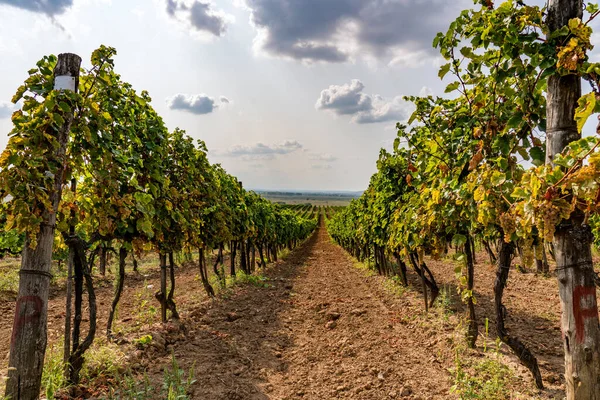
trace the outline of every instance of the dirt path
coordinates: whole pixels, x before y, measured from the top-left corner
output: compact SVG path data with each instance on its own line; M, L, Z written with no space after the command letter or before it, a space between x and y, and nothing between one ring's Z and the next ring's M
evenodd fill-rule
M382 292L382 288L373 284L360 271L356 269L341 248L332 244L324 228L316 234L316 242L301 274L294 284L293 293L297 299L293 306L282 313L281 318L290 321L289 327L293 333L293 345L286 349L282 358L289 366L286 372L272 375L268 381L273 385L273 398L287 398L293 395L314 399L335 398L376 399L393 398L410 395L430 399L446 395L449 389L447 372L421 344L414 343L414 332L405 325L399 323L397 318L399 305Z
M246 285L226 300L208 303L190 313L184 332L185 337L170 347L182 368L188 370L193 367L197 381L191 388L194 399L326 399L339 398L358 399L419 398L426 399L447 398L450 384L447 371L422 341L431 334L421 328L417 339L410 324L403 323L398 313L402 306L402 300L387 295L378 284L353 266L352 262L343 250L331 243L325 228L321 227L311 238L284 261L268 272L268 288ZM157 380L170 357L168 351L157 361L155 357L141 362Z

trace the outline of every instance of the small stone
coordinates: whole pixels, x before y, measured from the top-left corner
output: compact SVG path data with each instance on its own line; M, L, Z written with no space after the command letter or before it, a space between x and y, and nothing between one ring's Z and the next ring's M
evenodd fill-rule
M402 389L401 394L401 396L406 397L411 395L412 393L412 388L410 386L406 386Z
M395 398L397 397L397 393L396 391L393 391L389 392L388 396L391 398Z
M156 331L152 332L150 332L150 336L152 337L151 346L161 350L164 350L166 343L166 341L162 334Z
M360 316L365 314L367 312L364 310L359 309L355 309L351 311L351 314L355 316Z
M226 314L226 320L229 322L237 321L236 320L241 318L241 316L234 312L231 312Z
M336 321L329 321L328 323L327 321L326 328L329 329L333 329L337 326Z
M377 376L377 378L381 381L383 381L385 379L383 373L379 372Z
M341 316L341 314L337 312L330 312L326 314L326 316L329 321L333 321L338 320Z

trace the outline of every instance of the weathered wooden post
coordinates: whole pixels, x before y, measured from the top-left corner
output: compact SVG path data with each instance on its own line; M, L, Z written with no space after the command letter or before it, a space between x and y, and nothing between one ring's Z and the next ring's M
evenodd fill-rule
M600 334L591 247L593 237L590 227L585 224L583 212L575 211L568 220L563 220L556 229L554 240L556 267L562 311L561 325L564 343L566 392L567 399L596 400L600 399ZM562 151L571 142L580 138L574 116L578 100L581 95L581 78L572 74L564 76L553 75L548 78L547 101L547 133L546 164L552 164L554 156ZM583 18L582 0L549 0L547 23L550 34L568 24L569 20L575 18Z
M39 396L44 359L47 342L47 310L50 280L51 276L50 272L56 217L62 193L64 167L59 169L60 173L55 173L53 190L48 194L52 208L44 210L35 248L31 248L29 238L26 239L22 255L18 295L17 299L11 340L9 366L6 394L8 398L23 400L37 399ZM54 89L77 91L78 86L81 58L73 53L60 54L54 71ZM73 121L73 111L63 113L64 123L55 133L58 143L58 148L48 148L48 154L52 154L52 159L60 161L64 166L66 151L71 125Z

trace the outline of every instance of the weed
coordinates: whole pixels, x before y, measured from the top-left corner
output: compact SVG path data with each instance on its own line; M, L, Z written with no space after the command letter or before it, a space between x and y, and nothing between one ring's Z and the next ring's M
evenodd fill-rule
M168 400L185 400L189 399L188 394L190 386L195 382L194 375L194 371L193 367L186 378L184 370L180 368L173 353L172 356L171 364L169 369L165 369L164 374L163 389Z
M145 280L143 286L139 291L136 292L137 305L136 310L134 314L137 318L140 324L149 324L153 322L157 319L158 314L158 310L153 304L153 298L154 298L151 285L149 286Z
M444 285L441 289L439 294L436 300L436 305L441 311L444 321L448 321L449 317L454 313L452 309L452 290L450 285Z
M62 347L55 344L50 347L45 356L44 365L42 375L42 391L45 395L47 399L53 399L55 395L58 391L67 387L67 382L65 378L65 365L63 361L63 356Z
M144 378L141 384L129 373L120 376L118 380L119 384L116 389L110 389L108 394L100 399L105 400L118 400L122 399L143 400L152 399L155 391L155 388L150 384L149 379L145 373Z
M16 293L18 291L19 277L19 264L11 265L7 264L5 269L3 265L3 267L0 271L0 292L12 292Z
M485 323L484 354L484 359L466 361L460 358L465 351L464 347L457 346L455 350L455 365L453 369L454 377L454 384L451 388L451 392L457 394L460 399L472 399L501 400L509 398L511 393L509 386L510 381L515 378L511 369L500 361L500 349L501 343L498 339L492 353L488 352L487 342L489 331L489 321L486 317Z
M407 288L403 285L401 280L399 276L393 276L392 278L386 279L383 281L383 285L384 289L388 291L390 293L397 296L401 296L406 292Z
M353 260L354 262L354 267L362 271L367 277L376 276L377 272L372 268L368 262L364 263L358 262L360 261Z
M117 345L113 343L102 343L99 339L86 353L86 357L81 374L82 378L90 381L97 377L101 376L108 379L116 379L121 375L125 361L125 355Z
M473 399L502 400L510 397L510 391L507 386L509 381L512 377L512 371L497 359L497 355L493 358L486 358L471 365L460 358L461 351L457 347L456 352L454 372L454 384L451 389L451 392L457 394L460 399Z
M136 339L134 339L133 342L137 347L142 349L146 347L150 344L151 344L153 339L152 335L148 334Z
M235 276L235 283L240 284L248 284L260 287L267 288L271 286L267 283L268 278L262 275L247 274L242 271L238 271L240 272Z

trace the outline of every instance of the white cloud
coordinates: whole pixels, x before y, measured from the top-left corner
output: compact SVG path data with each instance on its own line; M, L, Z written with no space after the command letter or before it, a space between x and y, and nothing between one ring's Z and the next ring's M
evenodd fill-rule
M338 158L328 153L314 153L308 155L308 158L315 161L330 162L336 161L337 159Z
M420 89L418 96L421 97L433 96L434 94L433 90L430 87L424 86Z
M11 118L12 114L16 109L16 107L11 103L0 103L0 119L7 118Z
M338 85L331 85L329 88L322 91L315 105L316 109L330 111L338 115L352 115L351 122L359 124L363 124L406 120L410 114L411 106L399 96L392 99L387 99L378 95L370 95L363 93L364 85L360 80L354 79L350 84Z
M328 164L312 164L311 167L312 169L321 170L329 170L333 168L332 165Z
M221 37L225 35L229 24L233 22L233 17L220 10L215 9L213 3L195 0L193 1L179 0L166 0L166 9L167 15L175 20L179 23L184 25L187 30L193 33L199 34L200 37Z
M279 144L267 145L260 142L250 146L239 146L241 145L232 146L230 149L222 154L229 157L241 157L247 161L251 160L272 159L277 156L286 155L300 150L304 147L297 141L289 141L289 140Z
M229 99L223 96L220 96L218 104L215 99L205 94L188 95L186 94L179 93L167 99L167 104L170 109L184 111L199 115L212 113L216 109L230 103Z

